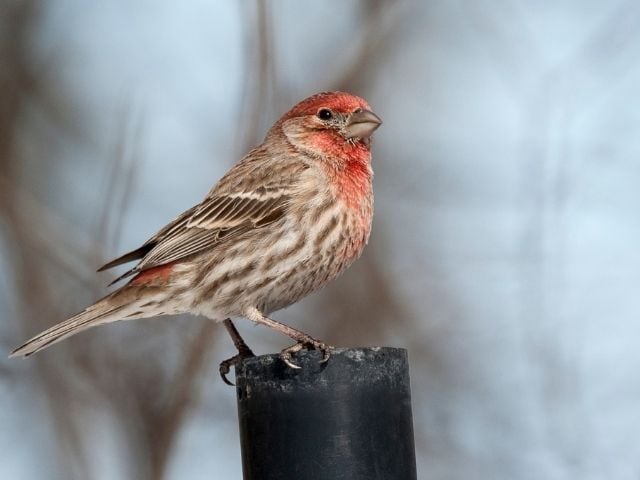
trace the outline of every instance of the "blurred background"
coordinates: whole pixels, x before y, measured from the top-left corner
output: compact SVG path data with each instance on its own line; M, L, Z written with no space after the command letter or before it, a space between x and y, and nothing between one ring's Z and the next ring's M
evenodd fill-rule
M267 127L294 103L316 91L342 89L364 96L384 121L374 144L376 211L371 242L362 259L331 287L274 316L336 346L383 345L407 347L410 353L419 478L435 479L640 479L640 214L640 3L633 1L526 2L521 0L297 2L273 1L161 1L3 0L0 9L0 349L5 354L28 337L78 311L103 294L116 273L95 274L95 269L110 258L136 247L177 214L200 201L217 179L265 134ZM217 364L235 352L223 329L201 318L179 317L116 323L74 337L24 362L0 356L0 477L32 479L241 479L234 389L221 384ZM240 319L238 327L257 354L278 351L290 341Z

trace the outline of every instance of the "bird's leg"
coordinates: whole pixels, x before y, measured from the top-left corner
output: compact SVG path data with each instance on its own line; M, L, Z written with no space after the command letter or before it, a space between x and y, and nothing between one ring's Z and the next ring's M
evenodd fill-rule
M220 375L224 382L231 386L235 385L227 379L227 375L229 372L231 366L236 366L243 360L254 356L255 355L243 339L236 328L231 319L227 318L222 322L225 327L238 351L238 354L220 363L219 370Z
M265 316L256 308L250 308L245 311L245 316L256 323L266 326L283 334L288 336L296 341L297 343L289 347L282 350L280 355L283 361L291 368L300 370L300 366L292 362L292 354L293 354L305 348L319 350L324 354L321 363L327 362L330 357L332 346L327 345L294 328Z

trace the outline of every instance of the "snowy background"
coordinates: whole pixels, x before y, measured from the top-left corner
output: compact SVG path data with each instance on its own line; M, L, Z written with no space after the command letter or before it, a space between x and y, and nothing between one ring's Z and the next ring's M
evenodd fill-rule
M521 0L300 2L164 1L5 0L0 10L0 346L5 353L31 335L73 313L103 294L113 274L93 273L105 261L140 244L166 222L201 199L213 183L294 103L318 90L345 89L365 97L384 122L374 139L376 214L371 242L361 261L332 286L274 317L337 345L386 345L410 349L419 479L640 479L640 4L633 1L526 2ZM217 378L217 364L234 351L222 328L201 319L182 317L113 324L84 333L24 362L0 357L0 477L34 479L180 479L241 478L234 391ZM290 342L241 320L238 327L258 353L277 351Z

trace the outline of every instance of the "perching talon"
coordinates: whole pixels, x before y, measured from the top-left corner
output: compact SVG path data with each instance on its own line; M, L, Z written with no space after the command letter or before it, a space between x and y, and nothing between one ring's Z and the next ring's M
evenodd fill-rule
M251 350L247 348L247 350L240 352L234 356L221 362L219 366L219 372L222 379L227 385L231 386L235 386L235 384L227 379L227 375L230 371L231 366L236 367L245 359L253 357L255 356Z
M303 368L292 361L292 355L304 349L312 350L312 349L321 351L323 354L323 358L319 363L323 364L327 362L331 355L331 350L333 347L309 337L310 338L299 342L281 351L280 357L286 365L293 369L299 369Z

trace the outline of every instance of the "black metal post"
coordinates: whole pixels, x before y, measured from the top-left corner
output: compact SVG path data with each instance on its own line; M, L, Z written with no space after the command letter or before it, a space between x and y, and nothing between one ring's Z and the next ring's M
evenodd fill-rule
M236 378L244 480L416 480L416 473L407 350L391 348L360 348L356 349L335 349L328 363L320 364L321 354L314 351L297 353L294 358L304 368L297 370L287 367L277 355L266 355L245 360L238 368Z

